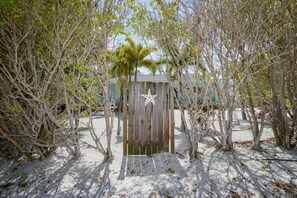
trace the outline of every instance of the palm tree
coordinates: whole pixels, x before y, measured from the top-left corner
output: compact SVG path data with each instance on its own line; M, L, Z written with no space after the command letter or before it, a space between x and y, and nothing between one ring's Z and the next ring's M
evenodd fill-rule
M144 46L140 43L135 43L132 38L128 36L125 40L129 43L127 44L122 46L120 52L126 59L127 63L129 63L129 72L132 68L134 71L134 80L136 83L137 79L137 73L138 67L144 66L145 67L149 69L154 74L156 71L155 61L151 59L146 59L147 56L152 52L156 50L156 48L151 46L143 47ZM131 77L130 80L131 82Z
M120 78L122 76L126 77L126 78L133 73L133 67L128 56L125 52L126 49L125 49L124 45L119 48L113 53L113 63L110 70L110 74L114 77Z
M127 89L126 84L126 80L133 72L133 67L130 65L132 65L127 57L127 54L126 54L123 46L122 46L115 51L113 55L113 63L111 67L110 72L111 76L116 77L117 77L118 84L120 91L120 97L118 105L118 121L117 134L119 137L121 129L120 124L120 115L122 104L123 94L123 90L125 90ZM120 79L123 77L125 78L125 82L123 83L121 82L124 82Z
M118 111L119 115L120 115L120 113L123 95L123 89L127 90L126 83L121 84L123 83L121 82L125 82L120 79L124 76L126 80L127 79L129 75L129 81L131 81L131 76L132 75L134 70L135 74L134 80L136 83L137 79L137 70L139 66L144 66L147 68L154 74L156 71L155 61L150 59L145 59L148 55L156 49L156 48L150 46L146 47L143 47L140 43L136 44L135 43L129 36L125 40L129 43L124 45L123 45L117 49L114 53L113 57L114 59L113 64L110 70L110 73L118 78L118 83L120 90L120 98ZM120 116L118 118L118 128L117 135L120 135Z

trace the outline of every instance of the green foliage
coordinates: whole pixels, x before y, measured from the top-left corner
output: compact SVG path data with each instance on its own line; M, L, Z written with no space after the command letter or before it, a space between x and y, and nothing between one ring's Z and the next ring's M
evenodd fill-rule
M88 117L88 112L87 111L83 111L82 114L82 116L86 117L87 115Z
M179 107L177 103L174 103L174 109L179 109Z
M98 46L102 48L100 44L103 40L99 31L95 34L89 29L102 29L107 25L102 23L106 14L103 14L104 6L95 11L93 1L86 2L78 0L47 1L43 0L38 1L28 0L24 1L12 0L2 0L0 4L0 29L1 33L0 42L0 69L0 102L2 107L0 115L6 115L0 119L0 130L10 138L4 140L5 144L1 144L1 149L8 145L12 155L27 155L38 154L44 157L48 156L55 147L57 134L64 130L65 125L67 124L65 116L61 111L61 107L65 105L65 98L70 102L69 107L75 110L78 106L91 108L98 100L98 81L93 67L94 63L94 50L99 51ZM110 19L104 22L111 23L116 15L113 7L108 5L113 5L113 1L105 1L105 6L111 9ZM96 27L92 26L93 15L100 11Z
M171 175L175 173L175 170L171 168L170 168L166 170L165 171L166 174L170 174Z
M13 113L20 113L21 111L21 109L17 107L13 106L11 106L10 108L9 106L9 111Z
M120 78L123 74L126 78L130 75L140 66L143 66L147 68L153 73L157 72L156 71L155 61L151 59L146 59L147 56L152 52L156 50L156 48L151 46L145 47L144 47L139 43L135 43L132 38L128 36L125 40L129 43L125 44L118 48L114 53L113 60L113 64L110 70L110 72Z

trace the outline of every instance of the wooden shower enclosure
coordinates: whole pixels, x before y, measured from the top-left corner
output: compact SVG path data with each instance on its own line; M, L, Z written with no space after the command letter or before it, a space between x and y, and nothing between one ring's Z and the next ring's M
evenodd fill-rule
M131 82L127 85L128 91L124 89L124 98L128 96L126 104L124 99L123 142L123 155L150 155L155 153L166 152L174 153L174 101L173 92L168 82ZM125 109L127 110L128 118L125 115Z

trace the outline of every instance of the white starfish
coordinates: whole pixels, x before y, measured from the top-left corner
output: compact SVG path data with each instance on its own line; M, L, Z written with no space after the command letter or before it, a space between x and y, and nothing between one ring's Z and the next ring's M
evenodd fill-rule
M148 90L148 94L142 94L140 95L146 98L145 102L145 106L150 102L154 105L155 105L155 101L154 98L158 95L151 95L151 92L149 88Z

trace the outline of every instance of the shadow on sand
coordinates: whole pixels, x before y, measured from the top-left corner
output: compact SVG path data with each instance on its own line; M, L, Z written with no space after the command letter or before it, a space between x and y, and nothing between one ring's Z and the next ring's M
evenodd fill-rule
M285 178L291 177L297 179L297 173L291 170L296 170L294 162L282 161L267 161L259 159L256 156L261 154L256 153L255 157L243 152L234 152L236 153L229 152L223 153L218 150L214 150L207 160L202 158L195 161L187 168L193 170L196 174L196 181L194 184L195 188L195 197L237 197L234 195L243 194L248 197L252 197L255 196L255 191L259 197L297 197L297 190L288 188L292 186L296 189L297 185L290 184L290 181L284 182ZM297 153L285 150L280 151L290 156L289 159L296 159ZM265 157L270 158L276 158L272 155L266 154Z
M154 154L150 157L146 156L137 156L133 155L129 156L123 156L122 161L120 172L119 177L118 175L118 180L124 180L126 176L127 177L140 176L147 176L164 174L168 173L169 174L183 174L186 172L185 171L180 164L175 154L165 153L157 153L159 154Z
M43 171L43 174L39 172L39 174L29 174L34 172L34 167L31 171L26 171L26 175L32 175L24 180L26 182L25 184L30 186L30 189L24 185L24 187L20 187L20 181L15 181L12 186L6 189L0 189L0 197L6 197L6 195L12 195L14 194L18 197L84 197L88 198L95 197L102 197L100 196L110 197L113 191L110 183L109 174L110 174L109 163L102 163L98 165L90 166L85 166L77 161L69 160L54 171L52 173L48 174ZM44 163L41 168L46 169L50 169L54 165L51 163ZM19 171L20 169L23 167L19 167Z

